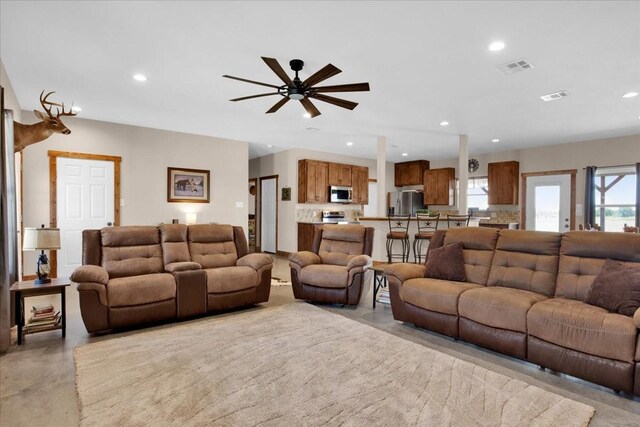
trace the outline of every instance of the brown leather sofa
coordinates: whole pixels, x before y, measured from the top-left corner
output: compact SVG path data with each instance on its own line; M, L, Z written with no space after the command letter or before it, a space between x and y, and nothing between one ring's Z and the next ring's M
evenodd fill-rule
M315 227L314 234L313 251L304 251L293 253L289 256L293 291L295 298L314 302L342 304L347 305L358 305L362 292L365 271L371 263L374 228L357 225L334 225L328 224Z
M136 325L190 317L206 313L265 302L269 297L272 265L272 258L265 254L248 254L246 239L242 228L229 225L196 225L167 224L159 226L125 226L83 231L83 265L75 270L71 277L78 285L82 318L89 333Z
M395 264L385 269L389 279L393 318L464 340L617 390L640 395L640 342L637 337L640 326L640 310L632 317L610 312L583 302L592 283L607 258L634 265L640 265L640 236L634 234L572 231L563 234L557 233L509 230L470 227L437 231L429 251L444 244L462 242L467 282L454 282L424 277L425 265Z

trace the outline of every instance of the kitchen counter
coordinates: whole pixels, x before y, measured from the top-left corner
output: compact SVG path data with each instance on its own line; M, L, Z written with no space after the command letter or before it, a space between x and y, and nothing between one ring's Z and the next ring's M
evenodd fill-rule
M362 217L358 219L360 220L358 221L388 221L388 217ZM483 221L487 220L487 221L491 219L490 217L471 217L470 220L470 225L472 221ZM438 222L446 222L447 220L446 216L441 216L438 220ZM410 218L410 222L411 221L415 222L418 218Z
M343 220L345 221L339 220L341 221L335 220L336 221L331 220L333 221L297 221L298 224L311 224L315 225L330 224L359 224L359 222L357 221L351 221Z

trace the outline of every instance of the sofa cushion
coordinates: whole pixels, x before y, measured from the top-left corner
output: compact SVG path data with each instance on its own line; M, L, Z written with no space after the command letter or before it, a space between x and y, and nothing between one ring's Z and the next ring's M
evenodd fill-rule
M187 226L183 224L161 224L159 228L163 253L163 261L165 265L173 263L190 261L190 255L187 240Z
M492 286L501 286L515 288L543 294L549 297L554 296L558 265L558 257L562 233L514 230L501 230L499 235L487 285Z
M527 333L527 313L534 304L547 299L544 295L518 289L494 286L468 290L460 296L458 310L460 316L484 325L507 330Z
M602 269L593 282L584 302L593 305L603 308L611 312L616 312L628 316L633 316L640 305L640 266L634 267L625 265L617 261L607 259L604 264Z
M527 318L529 334L544 341L587 354L632 363L634 359L636 339L638 332L631 317L608 312L602 308L586 304L580 301L561 298L554 298L535 304L529 311Z
M482 285L486 285L494 252L499 230L491 228L479 227L465 227L461 228L447 229L444 241L444 245L462 242L464 246L464 254L466 281Z
M345 266L325 264L315 264L313 265L308 265L301 270L300 276L300 280L302 283L314 286L328 288L347 288L349 276L349 271Z
M107 297L109 307L123 307L146 304L168 300L176 297L176 286L175 281L172 275L167 273L161 273L157 274L148 274L137 276L122 277L109 280L107 287Z
M429 278L462 282L466 281L463 247L463 243L460 242L443 246L432 251L426 262L426 268L424 276Z
M207 276L207 293L222 293L238 291L258 286L258 281L257 272L253 268L246 266L233 266L231 267L223 267L208 269L206 270Z
M189 225L188 230L189 249L191 257L191 261L201 264L203 268L211 268L235 266L238 258L234 238L233 227L230 225L212 224Z
M364 253L365 235L365 227L358 225L324 225L322 228L322 240L319 247L318 254L324 264L332 264L346 266L351 258Z
M418 278L405 281L400 288L400 298L405 302L424 309L439 313L455 315L458 315L458 304L459 298L462 293L471 289L483 287L480 285L468 283L426 278Z
M157 273L162 273L164 270L158 230L153 226L122 226L120 227L106 227L100 230L102 246L102 265L108 273L110 278L115 278Z
M631 265L640 263L640 234L628 233L615 233L576 231L564 233L561 243L559 267L557 279L555 296L583 301L592 283L604 264L606 258L622 261L626 264Z

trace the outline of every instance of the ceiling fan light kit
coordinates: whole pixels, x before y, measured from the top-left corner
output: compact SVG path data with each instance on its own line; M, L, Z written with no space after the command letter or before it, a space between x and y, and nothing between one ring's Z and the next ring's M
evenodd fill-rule
M304 67L304 62L299 59L294 59L289 62L290 67L295 73L295 77L291 79L275 58L261 57L268 67L285 83L280 86L227 75L222 77L273 88L278 91L231 99L232 102L261 97L279 95L283 97L265 113L269 114L276 112L291 99L299 101L311 118L315 117L321 114L309 98L352 110L356 107L358 103L322 94L321 92L343 92L370 91L369 83L359 83L316 87L315 85L341 72L342 71L330 63L303 81L299 78L298 73Z

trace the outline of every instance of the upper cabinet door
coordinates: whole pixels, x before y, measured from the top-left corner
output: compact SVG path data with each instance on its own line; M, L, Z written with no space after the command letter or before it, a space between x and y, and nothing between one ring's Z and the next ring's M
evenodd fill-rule
M329 163L328 166L328 185L339 186L352 186L352 166L343 164Z
M423 203L425 206L432 205L453 205L455 202L454 198L455 190L455 168L442 168L440 169L434 169L426 170L423 175L424 185L424 194Z
M352 181L353 195L352 204L368 204L368 167L352 166Z
M488 163L488 205L518 205L519 181L519 162L515 161L508 161L504 162Z
M398 163L395 164L395 176L394 183L396 187L400 187L412 185L421 185L423 180L423 175L424 171L429 169L429 161L423 160L417 160L419 161L414 161Z

